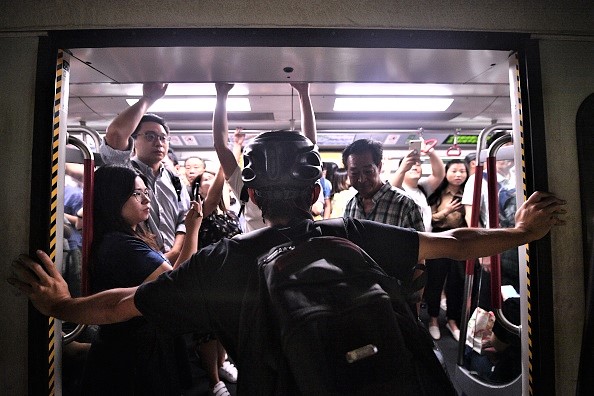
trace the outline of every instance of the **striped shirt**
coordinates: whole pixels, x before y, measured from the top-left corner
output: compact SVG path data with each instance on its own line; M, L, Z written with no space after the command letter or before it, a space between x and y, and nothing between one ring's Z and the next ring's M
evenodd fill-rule
M363 209L363 203L359 192L347 203L343 217L349 217L357 219L363 219L408 228L412 228L418 231L424 231L423 219L420 210L414 201L402 191L392 186L386 182L374 195L372 198L374 205L372 210L366 214Z
M187 212L190 206L190 198L186 188L182 188L181 195L181 201L178 201L178 196L169 174L162 164L158 175L154 175L152 169L142 162L136 157L131 158L131 142L128 150L120 150L114 149L105 143L99 147L99 152L104 163L109 164L113 163L131 166L131 161L134 160L138 166L137 169L145 175L148 181L147 189L149 189L151 202L150 215L148 222L149 230L155 235L157 243L162 252L168 252L174 244L177 233L185 233L186 231L184 220Z

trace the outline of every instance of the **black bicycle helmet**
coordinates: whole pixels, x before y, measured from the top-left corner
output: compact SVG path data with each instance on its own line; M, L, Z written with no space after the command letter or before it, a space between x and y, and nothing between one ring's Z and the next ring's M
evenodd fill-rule
M299 194L305 187L312 186L322 175L322 163L317 146L308 139L297 132L287 131L272 131L263 133L254 138L250 144L244 149L244 168L242 172L242 179L247 187L257 190L259 195L278 198L290 198Z

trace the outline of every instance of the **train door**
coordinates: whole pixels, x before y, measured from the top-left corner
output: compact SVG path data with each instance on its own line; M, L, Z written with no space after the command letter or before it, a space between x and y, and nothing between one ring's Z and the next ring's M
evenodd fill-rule
M66 131L63 117L67 114L67 89L64 84L67 79L67 53L58 49L81 44L85 38L78 37L75 44L71 37L60 35L47 46L49 52L56 51L58 62L55 79L53 120L54 132L51 142L44 141L44 145L52 147L51 165L38 163L38 169L50 170L52 187L50 192L51 204L43 212L51 213L51 221L49 227L50 251L55 250L53 258L58 262L63 261L56 248L57 240L64 240L58 225L58 219L63 219L64 211L57 203L58 197L63 196L64 182L64 148L66 144ZM50 390L50 394L61 393L61 331L60 324L49 317L49 333L46 318L32 322L30 332L37 335L42 334L45 341L32 343L31 353L37 366L46 369L45 371L31 370L29 374L32 384L29 389ZM525 128L521 134L519 129L514 131L522 148L529 147L529 154L523 151L516 156L523 165L529 167L528 174L524 181L524 190L531 192L537 188L546 188L542 181L543 171L536 178L532 169L535 154L542 159L544 148L544 142L534 144L538 136L533 135L531 128L543 121L533 115L532 111L538 108L539 92L537 88L530 96L526 84L520 86L512 85L517 105L516 111L523 116L516 121ZM554 381L553 371L554 367L554 360L546 361L547 355L540 346L536 346L527 337L524 342L530 346L527 355L531 360L523 363L525 374L523 388L525 392L540 389L550 381ZM524 48L519 51L521 57L513 63L516 73L515 78L520 82L526 82L529 70L538 69L538 62L529 49ZM536 308L542 311L552 311L552 306L540 305L542 301L527 301L526 311ZM335 36L324 45L328 46L349 45L349 34L337 40ZM538 268L531 269L531 286L538 284L539 276ZM127 36L128 44L130 40L138 46L147 45L141 36L135 41ZM545 253L539 255L546 266L546 246L540 246L537 251ZM119 42L116 35L101 45L115 45ZM427 49L432 47L434 40L429 40L422 43ZM514 38L508 48L521 47ZM357 45L377 46L378 40ZM36 248L43 245L38 238L32 238L32 243L37 243ZM284 36L279 33L278 46L282 45ZM380 41L385 46L393 45L390 40ZM166 44L174 47L178 43L174 40ZM97 46L95 37L88 40ZM530 103L532 108L521 107L526 103ZM52 54L41 54L48 58L52 58ZM458 43L452 42L450 46L455 47ZM544 283L550 282L545 275ZM536 323L538 329L542 323ZM410 43L410 46L420 44ZM538 81L533 85L538 87ZM545 324L543 328L548 331Z
M580 190L583 224L582 222L583 237L586 290L586 304L585 319L580 361L577 390L576 394L581 395L591 394L594 390L594 377L590 374L594 373L594 343L592 339L594 335L594 227L594 190L591 181L593 180L592 173L594 169L594 160L588 150L594 146L594 94L590 94L584 101L577 112L576 128L578 147L578 155L580 174Z

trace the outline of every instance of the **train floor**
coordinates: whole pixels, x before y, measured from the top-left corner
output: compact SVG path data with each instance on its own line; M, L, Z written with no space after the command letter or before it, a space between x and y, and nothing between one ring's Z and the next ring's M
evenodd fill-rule
M211 396L212 394L209 388L209 382L205 371L201 368L199 359L195 354L193 350L194 346L188 339L188 353L191 366L193 383L192 387L184 392L184 396ZM441 338L437 343L444 357L449 375L453 377L456 368L456 364L458 344L451 335L445 326L446 321L445 312L441 309L439 319L441 334ZM68 379L72 373L77 380L82 373L81 370L82 365L80 363L75 365L74 374L71 368L65 367L66 375L63 395L74 395L79 394L77 390L78 381L74 379L74 383ZM426 324L429 318L424 305L422 305L420 313L421 320ZM236 384L226 383L227 389L232 396L236 395Z
M453 337L449 331L445 326L446 322L447 322L444 309L440 309L439 321L441 336L436 342L444 358L449 376L453 379L455 374L457 357L458 355L458 342ZM421 303L420 318L426 326L429 320L429 316L426 309L426 305ZM455 387L460 395L460 391L457 387L455 381L453 381Z

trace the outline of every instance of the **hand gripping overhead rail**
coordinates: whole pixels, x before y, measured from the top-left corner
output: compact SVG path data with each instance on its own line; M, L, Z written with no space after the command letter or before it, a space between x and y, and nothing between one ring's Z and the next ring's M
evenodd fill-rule
M94 180L94 155L85 142L74 136L68 135L67 139L68 143L78 148L82 154L84 167L83 214L82 253L81 282L81 288L82 296L88 295L89 291L89 285L88 274L90 249L93 238L93 202ZM81 333L85 330L86 326L78 324L72 332L63 335L63 343L65 345L71 342Z

